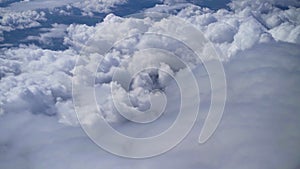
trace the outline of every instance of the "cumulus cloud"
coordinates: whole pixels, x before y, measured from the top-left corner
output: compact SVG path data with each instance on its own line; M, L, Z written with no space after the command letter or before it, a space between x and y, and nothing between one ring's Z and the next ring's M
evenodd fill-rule
M146 32L151 25L151 20L127 19L121 18L110 13L104 20L103 22L99 23L95 26L79 25L71 25L68 29L68 35L65 39L65 43L73 46L77 50L83 50L90 53L97 52L101 52L113 43L118 39L120 39L132 36L136 34ZM121 29L115 29L116 27Z
M32 1L25 1L17 2L10 4L7 8L8 10L17 11L37 10L38 9L54 9L54 8L66 6L71 7L75 7L80 9L85 12L89 13L90 12L105 13L111 11L111 8L115 7L115 5L123 4L127 2L127 0L46 0L48 1L42 0L34 0Z
M207 9L194 6L190 6L185 8L178 13L178 15L193 24L198 28L203 31L206 36L214 43L218 50L219 50L227 57L235 55L237 51L248 49L258 43L264 43L274 41L283 41L293 43L298 43L299 35L298 27L299 23L299 8L288 5L298 5L289 1L267 1L263 2L257 1L234 1L229 4L231 10L221 9L217 11L212 11ZM283 10L278 7L279 3L288 9Z
M253 0L255 1L245 0L240 1L236 0L234 0L229 4L231 7L231 8L239 10L250 7L250 8L255 9L259 11L259 10L263 10L265 11L270 10L270 6L277 5L277 6L286 7L293 6L298 7L300 6L300 2L296 0Z
M298 25L295 26L294 24L285 23L281 24L281 25L274 28L269 31L276 40L285 41L287 42L300 44L300 26Z
M44 44L48 44L48 45L52 43L52 39L58 39L58 38L62 39L64 38L66 34L66 30L68 26L68 25L63 24L59 24L55 23L56 24L52 24L52 28L41 28L40 31L44 33L40 33L40 35L38 36L29 36L28 35L27 40L36 40Z
M3 113L28 111L37 114L45 114L52 115L56 114L55 104L57 99L65 100L71 98L71 70L73 69L75 61L74 52L70 51L58 52L39 49L33 46L29 47L25 47L16 49L10 49L2 52L1 57L1 112Z
M39 22L46 21L45 14L44 12L30 11L26 11L22 12L5 12L0 21L0 31L10 31L18 29L23 29L35 27L42 25Z
M1 126L0 130L2 134L1 141L1 167L12 168L20 168L25 165L34 168L47 167L54 167L50 163L55 163L56 168L72 167L77 168L91 168L98 166L130 168L131 166L149 168L155 167L158 162L163 167L180 168L184 167L195 168L201 167L214 168L229 168L247 166L258 168L262 166L266 168L296 168L299 164L299 143L300 137L297 133L300 126L298 110L299 91L297 87L300 83L297 73L299 61L297 46L284 43L273 43L255 47L231 58L231 60L225 63L225 69L228 81L229 93L224 117L220 126L214 136L205 145L198 145L196 141L201 127L199 122L189 137L178 147L170 152L159 157L137 161L118 158L103 151L88 140L86 136L79 127L70 127L57 123L57 118L32 114L32 110L22 107L15 107L22 111L13 113L7 110L1 118ZM67 124L74 124L74 120L71 103L67 100L65 105L63 100L58 100L55 104L60 118L60 122ZM126 123L120 126L125 130L136 130L136 134L146 130L150 132L164 126L160 125L150 129L137 128ZM31 91L34 95L29 98L39 97L45 98L49 96ZM208 76L202 76L197 79L203 84ZM197 120L201 123L204 119L204 114ZM43 53L47 52L39 49L30 49ZM57 78L51 77L52 82L47 82L48 86ZM171 84L167 92L172 92L173 88ZM89 166L84 163L86 159L90 160ZM203 103L209 102L209 98L204 98ZM176 159L176 163L168 163L172 159ZM39 105L43 100L38 98ZM21 94L14 97L22 98ZM248 158L247 163L242 159ZM55 103L48 102L51 106ZM211 162L212 157L216 162ZM15 105L23 106L15 102ZM42 79L46 77L37 76ZM206 89L202 91L209 93ZM29 110L31 113L24 113ZM102 98L104 93L102 89ZM33 101L31 104L36 105Z
M115 7L116 5L123 4L127 2L127 0L91 0L87 1L83 1L76 3L75 3L72 5L81 9L86 12L96 12L101 13L106 12L104 13L111 11L111 8Z
M182 28L186 25L172 25L171 18L154 21L149 18L124 18L109 14L102 22L92 26L77 24L66 25L62 24L53 24L51 29L42 29L47 32L31 38L46 42L51 38L64 37L64 43L70 48L62 51L47 50L33 45L20 45L20 47L0 49L0 168L46 168L102 168L203 168L214 169L251 168L277 169L286 168L294 169L299 167L300 137L299 131L300 125L299 102L300 98L299 57L299 8L290 5L298 6L298 1L284 1L270 0L263 3L256 1L235 1L230 4L231 10L221 9L216 11L188 4L169 6L168 1L149 10L169 12L189 22L202 32L214 45L221 55L226 75L228 94L224 116L216 132L207 143L199 145L197 141L211 101L211 92L208 73L193 53L181 43L172 38L143 34L148 31L166 32ZM95 92L101 115L116 129L132 136L140 137L154 135L168 128L176 118L176 113L180 106L180 92L173 77L183 80L188 79L187 70L183 62L191 68L199 84L199 93L193 92L188 83L180 87L184 91L193 93L186 98L191 100L190 104L194 103L195 95L200 94L201 98L200 114L192 131L185 140L171 151L158 157L139 160L133 160L117 157L106 152L95 145L80 128L73 104L71 79L81 79L92 74L89 70L96 70L95 85L92 81L89 85L95 87ZM157 91L166 93L168 101L165 114L156 122L144 126L131 123L118 113L111 98L113 94L120 100L126 110L148 110L151 106L149 96L155 95ZM46 21L44 12L29 11L5 14L1 21L3 30L24 29L39 25L40 21ZM105 11L116 4L125 3L121 0L107 1L76 2L75 5L87 12ZM74 76L74 69L77 56L81 56L79 60L77 69L88 70L82 74ZM106 53L102 51L120 39L122 40ZM116 70L121 74L120 79L112 79ZM91 97L87 95L86 106L88 112ZM202 51L204 55L210 55L209 50L204 47ZM131 81L126 81L126 76L132 76ZM170 52L163 52L152 48L163 49ZM150 69L139 71L148 67L157 67ZM92 123L94 119L85 118ZM174 55L178 56L179 60L174 59ZM76 84L84 81L75 81ZM281 9L283 5L287 9Z

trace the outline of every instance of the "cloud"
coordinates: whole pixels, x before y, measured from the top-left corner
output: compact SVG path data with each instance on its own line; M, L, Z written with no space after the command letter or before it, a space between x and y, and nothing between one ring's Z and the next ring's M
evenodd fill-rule
M30 11L25 11L23 12L8 12L4 13L4 14L0 21L0 31L10 31L18 29L24 29L29 28L36 27L41 25L40 22L48 20L45 18L45 14L44 12Z
M217 11L212 11L207 9L194 6L183 8L177 15L185 19L194 25L199 29L214 43L218 50L223 54L225 58L231 57L241 50L249 49L254 45L258 43L264 43L274 41L281 41L293 43L299 43L298 40L299 35L298 26L300 22L298 15L300 9L289 5L297 5L285 0L287 9L281 10L277 5L276 7L277 1L267 1L264 3L259 3L259 1L233 1L230 5L232 11L221 9Z
M56 24L52 24L52 28L41 28L40 31L44 33L40 33L40 35L38 36L29 36L25 39L30 40L36 40L44 44L46 44L50 45L52 42L53 44L52 39L56 39L60 38L62 39L64 38L66 34L66 30L68 26L69 25L60 24L54 23Z
M32 114L32 110L27 108L16 102L14 104L19 111L7 110L1 117L0 130L1 136L0 143L1 147L0 166L7 168L21 168L25 166L33 168L47 168L51 167L62 168L68 167L79 168L93 168L97 166L130 168L135 167L153 168L158 165L165 167L178 168L187 167L192 168L203 167L224 169L245 166L255 168L263 167L268 168L296 168L299 164L299 143L300 137L298 133L299 125L299 106L297 102L299 98L299 88L300 80L297 73L299 62L297 46L286 43L271 43L253 47L235 56L225 63L225 69L228 81L229 93L224 117L215 135L205 145L198 145L196 141L201 127L199 122L203 122L205 114L200 115L197 125L185 141L173 150L161 156L138 161L114 157L95 146L86 136L79 127L74 124L75 119L70 100L65 96L66 101L62 100L47 103L57 108L61 124L57 122L57 118ZM19 55L29 50L32 56L27 58L33 62L38 61L43 62L46 58L51 59L67 60L66 53L52 52L45 50L30 48L32 49L17 49L19 57L28 55ZM42 76L37 76L35 83L50 76L51 81L40 83L37 93L32 91L32 87L23 85L27 90L31 90L31 99L39 97L38 102L31 102L32 106L43 105L39 102L46 98L54 98L40 93L47 91L42 85L52 86L57 82L58 78L54 76L57 72L52 75ZM159 131L169 120L165 119L152 128L138 128L127 123L119 124L123 130L137 134L145 130L150 133ZM8 92L22 99L22 95L16 94L14 88L21 87L23 83L11 79L7 76L2 79L4 87L9 82L18 85L9 91L10 86L0 88ZM30 78L25 78L25 73L20 74L26 79L33 79L34 74L40 74L36 69L30 70L22 68L32 73ZM63 64L51 61L51 66L40 70L45 71L57 64L64 68ZM207 76L198 76L197 80L203 84L207 80ZM171 83L167 92L172 92L174 88ZM204 97L202 103L209 103L209 98ZM64 80L59 82L60 87L62 82L67 80L64 76ZM88 158L90 162L87 166L85 163ZM204 87L202 91L209 93ZM66 92L58 91L60 95ZM248 158L247 163L242 159ZM36 57L32 57L34 53L37 53ZM28 97L23 101L30 101ZM175 159L175 163L168 162ZM200 67L194 71L200 71ZM71 124L76 127L67 126ZM210 160L215 158L216 162ZM169 110L174 106L170 105ZM12 100L4 96L7 100ZM37 58L44 55L41 59Z
M183 44L171 38L146 35L132 36L147 31L173 31L186 25L172 25L169 19L154 21L150 19L124 18L109 14L104 21L93 26L77 24L66 25L62 24L54 24L37 38L43 41L58 37L65 37L64 43L70 47L62 51L47 50L31 45L20 45L19 47L0 49L0 168L13 168L17 169L28 168L62 168L123 168L205 168L209 169L256 168L272 169L291 168L298 168L300 155L300 125L299 102L300 98L299 57L299 8L293 7L282 9L275 5L297 5L296 1L271 1L261 4L249 1L233 2L230 10L222 9L215 11L191 5L176 6L160 5L150 10L163 10L174 14L191 23L205 35L215 45L218 52L223 53L222 60L226 75L228 94L224 116L216 132L207 143L199 145L197 141L211 101L211 92L208 74L203 66ZM95 84L96 95L102 116L117 130L128 135L140 137L154 135L168 128L176 118L180 103L178 87L170 75L187 82L181 89L194 94L187 96L191 101L186 109L192 104L197 93L190 88L184 65L170 54L176 54L192 68L200 87L201 104L200 113L195 126L186 139L172 150L160 156L139 160L134 160L117 157L106 152L94 144L80 128L73 105L71 79L75 78L74 69L77 56L81 56L78 69L90 69L100 64L96 75ZM154 89L166 93L168 101L165 114L154 123L143 125L131 123L119 114L113 104L111 92L111 84L117 88L113 91L123 104L129 94L132 103L124 106L127 110L144 110L150 107L149 96L155 94ZM24 29L37 25L42 21L46 21L45 16L42 12L29 11L5 14L1 21L3 30ZM123 1L91 1L94 3L77 3L78 7L91 12L105 10L117 3L123 3ZM135 75L128 90L123 86L127 81L113 80L113 73L118 70L124 75L128 72ZM102 52L119 38L123 40L107 53ZM139 70L148 66L156 66L161 70L147 70L134 74ZM149 47L167 50L171 53L164 53L160 50L144 50ZM209 51L204 48L202 53L209 55ZM88 76L92 72L87 71L82 77ZM91 98L87 96L87 109ZM94 119L85 118L92 123ZM41 4L39 0L31 2ZM63 1L53 5L62 5ZM106 136L104 131L102 137Z
M249 7L257 11L267 11L271 9L270 6L276 5L277 6L286 7L293 6L298 7L300 6L300 2L296 0L254 0L256 1L247 0L237 1L239 0L234 0L228 5L230 5L232 9L241 10L245 8L249 8Z
M9 5L6 9L13 11L19 11L19 12L23 11L32 10L43 9L47 8L52 9L52 8L64 6L73 3L80 2L83 0L45 0L29 0L31 1L26 1L16 2Z
M8 10L15 11L25 11L29 10L46 9L52 9L57 7L61 7L69 5L80 9L85 12L93 12L104 13L109 12L111 8L112 8L116 5L125 3L128 1L124 0L45 0L33 0L31 1L23 1L10 4L6 9Z
M11 49L7 50L1 55L5 58L1 58L1 62L3 66L1 72L1 107L2 113L28 111L35 114L39 114L42 113L50 115L56 114L55 104L57 99L61 99L65 100L71 98L71 70L73 69L75 60L74 56L75 54L71 51L60 52L44 50L34 47L23 47L25 48ZM67 82L66 79L70 79Z
M294 24L285 23L281 24L281 25L274 28L270 30L270 32L275 39L281 41L285 41L287 42L300 44L300 27L299 25L295 26Z
M127 2L127 0L94 0L90 0L88 1L82 1L77 3L73 3L73 7L74 6L81 9L86 12L91 12L106 13L112 10L110 9L114 7L117 5L123 4Z

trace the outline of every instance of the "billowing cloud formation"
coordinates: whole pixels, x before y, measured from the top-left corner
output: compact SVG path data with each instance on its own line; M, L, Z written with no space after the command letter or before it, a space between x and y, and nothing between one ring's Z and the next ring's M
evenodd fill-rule
M40 33L40 35L38 36L29 36L28 35L27 40L37 40L42 43L45 44L51 44L53 39L63 38L66 34L66 30L68 26L69 25L59 24L52 24L52 28L43 28L39 29L44 33Z
M237 51L248 49L258 43L262 43L274 41L282 41L294 43L299 43L299 25L300 21L298 16L299 12L299 8L292 7L286 10L282 10L273 4L268 2L262 3L246 1L238 2L235 1L230 5L233 11L224 10L220 10L216 12L213 12L207 9L202 9L198 7L188 7L181 11L180 11L178 15L186 19L202 30L215 45L225 56L229 56L235 55ZM240 9L240 5L244 5ZM252 5L245 5L250 4Z
M231 10L222 9L215 11L186 4L176 6L160 5L153 8L148 11L168 11L189 22L204 33L222 56L228 86L228 97L223 119L215 134L206 144L198 145L197 140L210 103L210 89L209 78L202 64L198 64L198 60L193 60L194 56L172 39L147 36L132 36L143 32L170 28L167 19L156 22L148 18L143 19L123 18L110 14L102 22L92 26L73 24L67 28L63 25L54 25L50 32L40 35L41 40L61 35L66 29L67 33L64 42L70 48L62 51L55 51L44 49L31 45L22 45L16 48L2 49L0 57L0 168L16 169L29 168L72 168L76 169L89 168L189 168L228 169L237 168L294 169L299 168L300 150L300 116L299 111L300 89L299 66L300 62L299 39L299 8L293 7L282 9L276 5L286 6L291 5L297 6L297 1L290 0L285 5L280 1L270 1L263 3L247 1L242 2L234 1L231 5ZM170 152L154 158L139 160L123 159L107 153L95 145L80 128L73 107L71 88L71 80L74 75L75 62L78 55L85 56L78 62L82 68L92 66L93 62L101 60L95 82L98 103L102 109L102 116L121 132L140 137L158 133L170 126L180 103L177 86L170 75L185 79L184 66L157 52L154 57L140 51L148 46L167 49L178 55L192 67L200 86L201 110L195 127L187 138ZM171 104L167 104L165 117L152 124L143 126L132 124L119 115L113 106L110 90L110 85L114 83L112 79L113 72L117 70L133 72L144 66L158 66L160 70L145 70L136 75L128 91L117 84L116 96L123 100L129 94L133 105L126 105L126 108L144 110L149 108L149 96L155 90L165 91L169 96ZM13 17L2 22L12 28L14 21L23 26L15 29L24 29L43 18L42 14L29 12L28 17ZM121 37L126 38L105 55L102 50ZM180 86L185 90L189 90L188 86ZM93 10L98 8L88 8L86 10Z
M75 53L71 51L67 51L61 52L45 50L32 46L28 47L23 47L16 49L7 50L1 53L1 59L1 109L2 113L27 111L36 114L43 113L51 115L56 114L55 105L56 101L71 99L70 89L71 90L70 74L74 66Z
M97 13L104 12L109 12L111 8L115 6L115 5L122 4L127 2L127 0L94 0L91 0L87 1L83 1L76 3L73 4L74 6L79 8L86 12L99 12Z
M31 11L29 10L30 11L18 12L1 12L3 15L0 20L0 40L4 31L8 31L6 32L12 31L18 29L25 29L39 26L41 25L40 22L46 20L44 12ZM2 37L2 41L4 40Z
M42 0L34 0L30 1L23 1L10 4L11 5L7 8L14 11L24 11L28 10L45 9L52 9L56 7L60 7L68 5L71 6L77 7L82 10L86 12L105 12L109 11L110 8L113 7L118 4L121 4L126 2L126 0L46 0L48 1Z
M4 41L3 32L9 32L15 30L26 29L31 28L38 27L47 20L46 17L46 12L49 16L50 13L50 20L49 22L53 22L52 17L58 17L56 16L51 16L51 15L66 16L70 16L70 20L74 14L80 12L80 15L76 14L75 17L89 16L93 16L95 12L96 13L107 13L112 11L110 10L117 6L128 2L125 0L88 0L90 1L82 0L66 0L62 1L58 0L46 0L48 1L40 0L35 0L31 1L21 1L13 2L9 3L7 7L0 9L0 13L2 17L0 19L0 41ZM26 40L35 40L37 39L29 39ZM58 22L62 22L59 19ZM42 41L46 41L43 38ZM55 22L51 24L56 24ZM25 41L26 39L21 39ZM6 44L2 46L7 46Z

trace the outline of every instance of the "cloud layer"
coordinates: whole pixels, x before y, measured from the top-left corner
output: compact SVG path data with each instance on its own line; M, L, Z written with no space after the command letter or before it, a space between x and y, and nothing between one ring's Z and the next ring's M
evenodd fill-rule
M220 55L225 69L228 94L223 118L216 132L207 143L199 145L197 141L211 101L211 92L208 74L203 66L190 50L173 38L141 34L148 31L163 31L183 28L186 25L171 25L168 18L156 21L149 18L125 18L109 14L103 21L91 26L80 24L52 24L53 29L45 28L46 33L31 37L50 44L53 38L64 37L64 44L69 48L58 52L33 45L24 45L21 41L18 47L0 49L0 168L10 169L41 168L71 169L94 168L187 168L228 169L237 168L294 169L299 168L300 150L300 116L299 112L300 82L299 72L300 56L299 1L248 1L233 1L230 5L230 10L225 9L213 10L185 3L176 4L170 1L146 10L171 13L195 26L211 41ZM176 118L180 102L180 95L178 87L172 77L187 79L185 65L170 56L175 54L191 68L199 84L199 94L201 98L200 113L195 126L186 139L171 151L153 158L138 160L125 159L112 155L98 147L90 140L80 127L74 109L72 94L72 81L76 59L80 55L82 59L78 61L79 69L98 67L95 83L97 100L101 110L101 115L117 130L131 136L144 137L159 133L168 128ZM129 122L119 114L113 104L110 85L116 86L115 94L124 104L126 109L143 111L151 107L149 96L154 95L157 90L165 92L168 97L165 115L152 124L140 125ZM40 26L40 22L48 22L43 11L29 11L6 13L1 19L1 31L9 31ZM76 2L75 6L87 12L104 11L115 5L126 1L92 1L91 5L86 2ZM127 89L113 80L113 73L117 70L121 72L134 72L148 66L155 66L161 69L148 69L136 74ZM150 47L172 51L169 56L157 50L143 50ZM123 39L104 55L103 50L119 39ZM203 47L203 54L209 56L211 51ZM180 87L186 91L191 90L188 84ZM131 104L126 103L127 93L130 97ZM188 99L193 100L194 96L190 95ZM205 57L209 60L214 58Z

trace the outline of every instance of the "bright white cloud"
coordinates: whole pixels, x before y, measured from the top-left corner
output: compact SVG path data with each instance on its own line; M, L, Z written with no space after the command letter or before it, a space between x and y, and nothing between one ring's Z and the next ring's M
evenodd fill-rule
M110 11L110 9L116 5L125 3L128 1L126 0L45 0L34 0L30 1L26 1L18 2L12 4L8 7L6 9L13 11L24 11L28 10L45 9L52 9L56 7L58 7L67 6L67 5L76 7L86 12L92 12L105 13Z
M56 24L52 24L52 28L41 28L40 31L44 33L40 33L40 35L38 36L29 36L28 35L27 40L37 40L42 43L47 44L51 44L52 42L51 40L54 38L61 38L63 39L66 34L66 30L68 26L69 25L60 24L54 23Z
M105 13L109 12L111 8L115 7L116 5L123 4L127 2L127 0L89 0L87 1L82 1L77 3L73 3L73 6L77 7L81 9L86 12L92 12Z
M15 112L21 112L26 111L37 114L42 113L53 115L56 114L55 104L58 98L65 100L71 98L71 84L70 79L71 71L73 68L75 60L75 52L70 51L59 52L44 50L34 47L25 47L23 48L6 50L2 55L1 60L1 101L0 101L2 113Z
M0 21L0 31L11 31L17 29L23 29L35 27L42 25L39 23L42 21L46 21L45 14L44 12L29 11L26 11L22 12L8 12L4 13L4 14Z
M300 167L300 136L299 132L300 124L299 103L300 98L299 55L299 8L291 7L284 11L273 4L283 5L283 1L271 1L261 4L249 1L235 2L231 5L232 11L223 9L216 11L185 4L181 6L171 7L163 4L150 10L178 11L177 15L194 25L206 35L223 55L223 60L228 86L228 98L223 119L215 134L206 144L198 145L197 140L210 103L210 86L208 76L202 65L198 63L188 51L170 39L146 36L127 38L104 56L102 50L116 40L151 30L161 31L180 27L185 25L168 25L168 20L163 20L156 23L148 18L143 19L123 18L110 14L103 21L94 26L74 24L69 26L56 24L38 37L43 41L52 38L65 36L65 44L71 47L63 51L54 51L32 46L23 46L1 50L0 59L0 168L31 168L35 169L44 168L72 169L106 168L205 168L209 169L256 168L272 169L293 168ZM175 118L180 101L177 86L168 74L185 80L184 65L156 52L154 57L139 51L149 47L161 47L181 56L184 61L190 64L200 85L201 111L195 127L187 138L170 152L154 158L139 160L132 160L116 157L102 150L90 141L79 126L73 107L71 89L71 83L77 54L83 56L79 68L91 67L103 58L96 79L96 95L104 118L120 131L136 136L156 134L170 126ZM131 90L127 91L119 85L116 94L122 102L129 93L134 107L130 105L124 106L129 110L135 108L142 110L149 108L149 94L154 89L164 90L169 97L170 104L166 106L167 114L154 125L139 126L128 122L121 117L113 106L110 92L113 72L117 70L133 72L148 65L161 67L161 71L149 70L136 75L131 85ZM43 13L30 11L4 15L1 22L6 30L30 28L45 19ZM92 5L86 2L77 4L83 10L95 12L105 10L117 3L122 3L126 1L93 1ZM285 3L290 5L298 3L292 0ZM185 90L192 90L187 86L181 86ZM87 121L94 120L87 117ZM193 99L192 94L189 99Z

